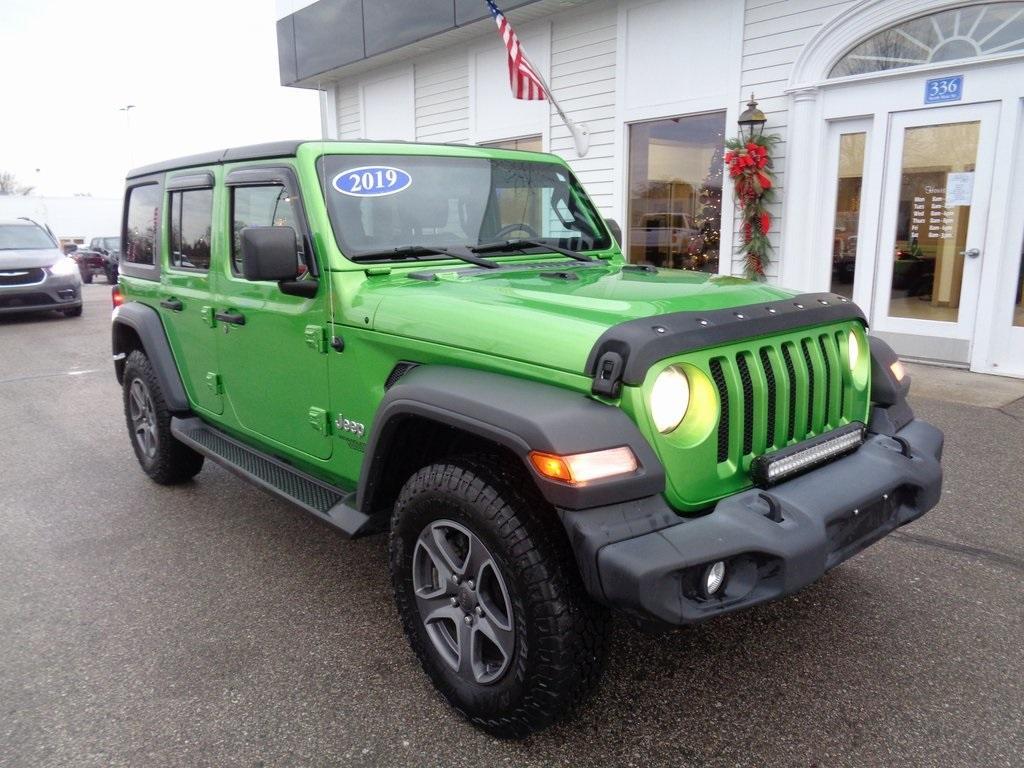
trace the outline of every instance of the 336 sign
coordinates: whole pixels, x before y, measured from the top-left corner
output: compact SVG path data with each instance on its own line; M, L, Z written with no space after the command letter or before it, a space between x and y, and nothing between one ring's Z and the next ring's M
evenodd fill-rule
M962 99L964 75L928 79L926 82L924 104L958 101Z

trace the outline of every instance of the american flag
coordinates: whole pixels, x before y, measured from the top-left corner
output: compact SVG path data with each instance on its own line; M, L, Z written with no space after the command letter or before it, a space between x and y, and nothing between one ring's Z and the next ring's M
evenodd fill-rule
M525 55L520 42L511 25L501 11L492 0L486 0L497 25L499 33L507 49L510 85L514 98L522 100L544 100L548 98L542 79L538 75Z

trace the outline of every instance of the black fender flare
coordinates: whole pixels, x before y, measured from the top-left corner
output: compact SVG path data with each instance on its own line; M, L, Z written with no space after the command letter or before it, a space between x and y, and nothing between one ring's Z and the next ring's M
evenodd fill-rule
M462 430L502 446L520 458L546 500L560 508L581 509L633 500L664 492L665 472L654 451L632 420L618 407L601 403L580 392L501 374L442 365L420 365L405 374L385 395L374 417L358 487L357 508L369 515L381 511L374 508L374 495L381 483L386 457L401 429L403 420L416 416ZM637 459L639 467L635 473L574 486L542 477L532 466L527 455L534 450L565 455L629 445Z
M165 401L172 412L189 412L190 408L184 387L160 317L156 310L140 302L127 302L114 310L112 318L112 349L118 383L122 381L125 355L133 348L123 330L130 327L137 335L159 381Z
M871 361L871 400L872 404L869 422L869 428L871 432L893 436L914 419L914 413L907 400L911 384L911 376L905 373L903 379L898 382L891 366L900 359L886 342L875 336L868 337Z

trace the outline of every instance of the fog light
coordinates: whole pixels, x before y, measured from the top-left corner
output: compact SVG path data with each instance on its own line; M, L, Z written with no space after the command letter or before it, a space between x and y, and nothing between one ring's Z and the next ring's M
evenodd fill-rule
M714 595L720 588L724 581L726 570L726 566L724 561L717 561L711 565L705 570L703 578L703 587L705 595L710 596Z

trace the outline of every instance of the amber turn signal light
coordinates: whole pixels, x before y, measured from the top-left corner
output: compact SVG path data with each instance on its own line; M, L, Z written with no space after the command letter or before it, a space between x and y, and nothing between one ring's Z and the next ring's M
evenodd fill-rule
M594 480L635 472L639 466L635 456L629 447L624 446L619 448L562 456L536 451L529 453L530 462L543 477L571 484L581 484Z

